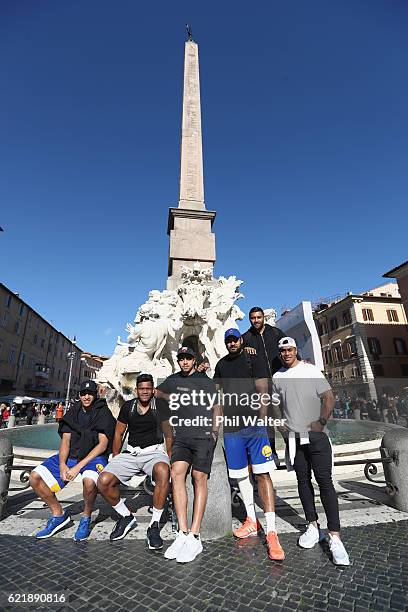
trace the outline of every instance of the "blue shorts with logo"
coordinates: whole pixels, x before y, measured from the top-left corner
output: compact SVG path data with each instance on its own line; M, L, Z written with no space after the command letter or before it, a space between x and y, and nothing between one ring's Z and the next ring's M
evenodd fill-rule
M63 481L60 476L59 457L59 453L48 458L41 464L36 467L34 471L39 474L44 481L53 492L57 492L66 486L69 481ZM106 456L98 456L93 459L84 467L79 472L83 478L91 478L96 483L100 472L104 469L108 462ZM66 465L71 468L78 464L78 459L67 458Z
M249 475L248 464L252 464L252 470L254 474L259 474L271 472L276 469L275 457L272 451L266 428L264 427L251 426L234 432L224 433L224 446L228 467L229 478L243 478Z

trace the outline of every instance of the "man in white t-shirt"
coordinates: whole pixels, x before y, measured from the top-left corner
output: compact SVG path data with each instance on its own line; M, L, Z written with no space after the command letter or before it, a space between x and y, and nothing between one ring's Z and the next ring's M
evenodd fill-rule
M349 557L340 538L340 525L338 501L332 479L332 450L330 442L324 430L333 410L335 402L331 387L317 366L298 360L296 341L290 337L284 337L279 341L278 346L283 367L273 375L273 392L278 394L280 399L281 418L286 419L285 427L280 430L286 442L289 457L297 476L299 496L309 525L305 533L300 536L298 543L302 548L311 548L320 541L320 533L314 497L314 491L311 479L312 469L319 487L320 495L327 519L330 548L335 565L349 565Z

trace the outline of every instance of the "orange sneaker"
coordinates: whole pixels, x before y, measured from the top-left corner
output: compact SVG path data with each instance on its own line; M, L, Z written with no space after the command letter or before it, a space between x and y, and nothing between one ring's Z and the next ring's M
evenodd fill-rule
M245 538L250 537L257 536L258 532L261 528L258 520L254 521L248 516L247 516L244 522L240 527L233 531L233 535L238 538Z
M272 531L267 534L266 538L268 551L268 555L271 560L275 560L282 561L285 559L285 554L279 542L278 536L277 536L276 532Z

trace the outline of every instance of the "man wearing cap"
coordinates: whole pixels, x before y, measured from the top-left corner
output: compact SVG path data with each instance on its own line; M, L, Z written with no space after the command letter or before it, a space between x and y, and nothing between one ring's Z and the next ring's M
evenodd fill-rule
M175 436L171 458L171 474L173 493L173 499L178 521L179 531L173 544L166 550L164 557L182 563L192 562L203 549L200 536L200 528L206 505L208 492L208 482L219 428L212 416L221 415L220 408L216 402L217 394L213 381L204 373L196 371L196 354L189 346L182 346L176 355L180 371L171 375L158 387L157 396L166 399L172 412L170 423L174 428ZM192 523L189 531L187 519L187 503L186 476L191 467L194 486L194 498Z
M233 532L236 538L256 537L261 528L255 514L254 495L253 489L249 476L249 463L257 481L266 521L266 537L269 559L281 562L285 556L276 532L275 509L275 496L270 473L276 468L265 425L257 423L258 419L266 419L270 397L268 393L268 373L264 361L259 355L247 354L243 347L243 339L238 329L232 328L225 331L225 342L228 354L217 363L214 375L214 383L223 390L224 444L229 476L237 481L247 514L246 519L242 525Z
M52 515L45 528L35 535L39 539L51 537L70 523L71 517L63 509L55 494L80 473L82 477L84 501L84 511L74 538L77 542L87 539L90 533L91 514L97 493L96 483L99 474L107 464L107 458L111 448L115 427L115 420L104 399L97 399L97 385L92 379L82 383L80 390L80 401L75 403L60 420L58 433L62 437L58 454L51 456L33 470L30 476L30 483L35 492L50 508Z
M120 499L119 484L127 484L134 475L148 475L154 482L152 517L147 532L146 544L150 550L160 550L163 546L163 541L160 535L160 521L168 494L170 477L169 458L171 454L173 435L169 422L170 414L167 402L154 396L154 382L151 374L142 374L137 377L135 392L136 398L125 402L122 406L117 420L112 451L113 458L99 476L97 486L102 495L118 514L119 518L110 536L111 541L119 540L125 537L129 531L138 525L136 519L127 506L124 499ZM128 431L128 443L125 451L121 452L122 442L126 431ZM163 443L163 434L166 442L167 453Z
M335 400L330 386L322 373L316 366L298 359L296 341L290 337L284 337L279 342L280 355L283 366L273 377L273 392L279 394L281 415L285 418L285 425L281 431L287 445L287 465L293 466L297 476L299 496L308 522L308 529L299 538L299 546L303 548L312 548L322 537L319 527L314 497L314 491L311 479L312 469L319 487L321 500L326 514L329 534L329 544L334 564L339 565L349 565L349 557L340 538L340 526L338 500L332 479L332 448L328 437L325 432L326 425L331 416L335 404Z

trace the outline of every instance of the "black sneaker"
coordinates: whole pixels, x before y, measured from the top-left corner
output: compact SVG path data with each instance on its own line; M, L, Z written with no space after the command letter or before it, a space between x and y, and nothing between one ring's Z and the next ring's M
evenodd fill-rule
M160 535L160 529L158 521L152 523L152 525L148 528L147 532L146 543L150 550L159 550L163 548L163 541Z
M134 529L137 525L137 521L135 517L131 514L125 517L121 516L110 535L110 540L113 541L119 540L124 538L130 530Z

